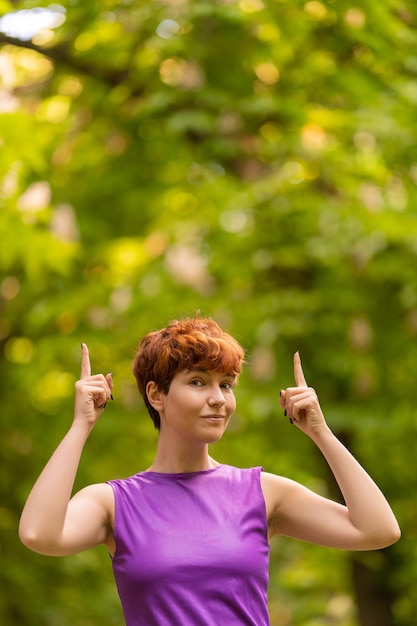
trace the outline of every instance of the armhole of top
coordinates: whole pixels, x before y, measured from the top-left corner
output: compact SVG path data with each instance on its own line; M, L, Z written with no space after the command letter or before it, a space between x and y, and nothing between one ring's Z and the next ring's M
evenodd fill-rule
M253 468L256 476L256 485L258 492L260 500L260 505L262 509L263 517L264 528L265 538L269 546L269 533L266 504L264 494L262 489L261 476L264 469L261 465Z
M116 481L112 480L111 481L107 481L107 485L108 483L112 489L114 501L114 509L113 532L113 536L115 544L115 550L113 556L109 553L112 560L117 556L118 548L118 528L119 508L118 487Z

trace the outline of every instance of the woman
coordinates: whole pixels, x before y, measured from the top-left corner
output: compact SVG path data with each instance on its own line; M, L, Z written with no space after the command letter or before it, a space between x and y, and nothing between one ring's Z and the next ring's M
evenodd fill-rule
M70 497L84 444L112 394L112 375L91 375L88 347L82 343L81 379L76 383L74 422L31 491L20 519L20 538L29 549L48 555L70 555L103 543L109 551L127 626L218 626L269 625L267 598L269 542L276 533L328 547L352 550L371 550L385 547L400 539L400 530L390 506L377 486L327 426L315 391L307 386L298 353L294 357L295 386L280 391L280 404L292 422L312 439L325 457L344 496L345 506L320 496L296 482L264 471L260 467L241 469L219 463L210 456L208 446L221 438L236 407L234 392L245 354L240 345L209 318L194 318L171 322L166 328L149 333L141 341L132 368L152 420L159 432L153 465L132 477L89 486Z

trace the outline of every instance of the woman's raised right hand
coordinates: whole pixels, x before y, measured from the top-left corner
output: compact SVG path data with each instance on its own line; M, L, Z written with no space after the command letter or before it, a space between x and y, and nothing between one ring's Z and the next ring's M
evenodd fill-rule
M112 392L113 384L111 372L105 376L101 374L91 375L91 367L88 348L86 344L82 342L81 347L82 352L81 365L81 373L80 380L76 381L75 388L76 392L75 399L74 422L81 422L92 428L100 417L105 407L108 400L112 399Z

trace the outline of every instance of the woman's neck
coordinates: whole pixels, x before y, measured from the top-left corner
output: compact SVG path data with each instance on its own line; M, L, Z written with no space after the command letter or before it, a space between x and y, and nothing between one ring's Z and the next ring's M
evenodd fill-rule
M189 447L184 444L180 450L178 446L167 443L160 437L158 441L157 449L154 460L152 464L147 471L152 471L160 473L187 473L199 471L210 470L220 464L208 455L208 445L196 446Z

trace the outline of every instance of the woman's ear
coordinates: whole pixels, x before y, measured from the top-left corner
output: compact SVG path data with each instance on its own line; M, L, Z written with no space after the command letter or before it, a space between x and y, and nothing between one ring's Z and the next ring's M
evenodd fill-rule
M148 401L155 410L160 411L163 406L162 396L164 396L163 392L159 389L154 381L149 381L146 386L146 393Z

